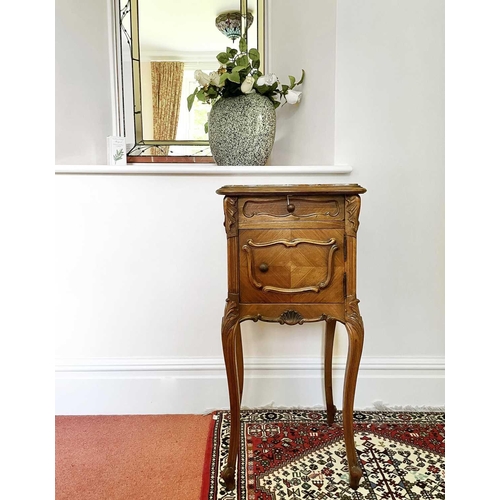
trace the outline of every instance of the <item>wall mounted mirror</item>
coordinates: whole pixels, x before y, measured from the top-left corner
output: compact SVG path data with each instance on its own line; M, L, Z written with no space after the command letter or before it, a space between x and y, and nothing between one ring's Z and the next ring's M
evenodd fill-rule
M261 54L261 70L264 71L265 0L117 0L119 4L119 31L120 37L118 61L122 84L120 99L123 108L120 118L120 134L127 138L129 162L148 161L212 161L207 135L204 128L210 106L197 101L190 112L187 107L187 98L198 84L193 74L198 68L208 73L220 67L215 55L231 47L238 48L239 37L246 32L249 48L257 48Z

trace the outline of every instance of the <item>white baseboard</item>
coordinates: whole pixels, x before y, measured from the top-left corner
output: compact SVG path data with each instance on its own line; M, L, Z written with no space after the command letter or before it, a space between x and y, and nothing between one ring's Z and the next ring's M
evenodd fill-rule
M221 358L94 358L58 360L56 367L56 415L63 415L204 413L213 409L224 409L229 407L225 369ZM390 406L444 406L445 366L444 358L386 358L364 357L361 363L356 392L355 409L372 408L375 401L381 401ZM246 407L259 407L270 405L288 407L315 407L324 405L322 360L315 358L266 358L245 359L245 386L242 405ZM335 405L341 407L345 359L334 358L333 367Z

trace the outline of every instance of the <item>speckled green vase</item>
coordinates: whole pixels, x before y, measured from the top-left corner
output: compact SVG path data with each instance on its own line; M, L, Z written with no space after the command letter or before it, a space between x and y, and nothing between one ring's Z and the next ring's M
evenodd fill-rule
M240 165L265 165L271 153L275 138L276 122L276 113L273 105L268 98L256 93L234 97L223 98L216 102L209 113L208 134L211 151L217 165L231 166Z

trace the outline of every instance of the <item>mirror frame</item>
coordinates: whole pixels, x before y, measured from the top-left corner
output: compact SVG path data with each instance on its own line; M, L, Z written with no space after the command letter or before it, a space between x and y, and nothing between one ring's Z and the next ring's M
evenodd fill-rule
M196 159L196 162L213 162L212 156L179 155L169 156L167 152L161 155L148 155L142 154L153 148L161 149L166 146L209 146L209 140L145 140L143 136L142 104L141 93L141 80L140 67L141 63L140 52L139 13L139 0L129 0L130 28L130 35L122 24L125 16L121 15L119 20L120 26L120 36L126 36L131 51L132 71L133 115L134 136L135 144L127 153L128 162L141 161L140 158L152 161L156 158L167 158L171 161L186 161L186 159ZM261 63L260 70L265 73L265 0L256 0L257 6L256 24L257 28L257 48L261 55ZM247 0L240 0L240 8L244 22L241 32L246 33L246 26ZM126 114L124 108L122 117ZM126 106L123 100L121 105Z

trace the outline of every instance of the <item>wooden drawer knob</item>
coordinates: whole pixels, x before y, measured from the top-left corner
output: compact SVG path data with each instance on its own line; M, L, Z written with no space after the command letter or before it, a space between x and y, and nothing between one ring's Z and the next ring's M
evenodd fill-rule
M266 273L267 272L269 268L268 264L264 263L263 263L259 265L259 269L262 273Z

